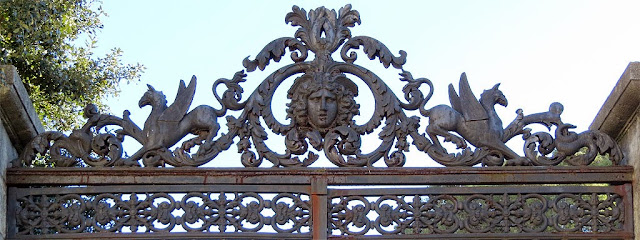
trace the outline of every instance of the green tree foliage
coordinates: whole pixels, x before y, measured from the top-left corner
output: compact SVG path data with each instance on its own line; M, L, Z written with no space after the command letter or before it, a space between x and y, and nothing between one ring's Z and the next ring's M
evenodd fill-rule
M604 155L602 155L598 154L594 160L590 165L591 166L612 166L613 164L609 158L609 154L608 153ZM587 147L584 147L580 149L581 150L574 155L582 155L587 153L588 149Z
M87 103L94 103L106 111L105 101L108 96L117 95L121 80L131 81L138 79L145 68L139 64L126 64L121 61L122 51L116 47L104 56L95 56L93 52L97 46L96 35L103 26L99 18L106 15L100 7L100 3L89 0L0 0L0 64L11 64L16 66L39 115L46 128L67 131L82 125L81 111Z

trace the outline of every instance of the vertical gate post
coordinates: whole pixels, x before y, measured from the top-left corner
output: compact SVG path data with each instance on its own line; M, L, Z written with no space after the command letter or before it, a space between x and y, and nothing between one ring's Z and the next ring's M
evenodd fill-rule
M624 229L627 230L631 230L637 237L638 233L635 231L634 227L636 223L634 221L634 217L635 219L634 213L638 210L633 208L636 206L634 206L633 201L634 201L633 194L633 188L632 184L628 183L621 186L624 188L624 200L623 205L625 206L624 211L625 216Z
M7 221L6 219L7 230L6 237L9 238L15 237L17 233L17 224L16 217L17 211L16 213L17 196L16 192L17 188L15 187L9 187L7 193L8 191L7 202Z
M328 214L327 189L327 178L323 176L312 178L311 185L311 192L312 214L312 233L313 239L327 239L328 233Z

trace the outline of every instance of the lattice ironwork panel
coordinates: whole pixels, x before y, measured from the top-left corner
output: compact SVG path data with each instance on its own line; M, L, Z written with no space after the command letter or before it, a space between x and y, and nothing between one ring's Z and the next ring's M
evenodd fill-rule
M328 192L331 203L329 210L330 232L335 236L364 236L369 237L400 236L422 238L481 237L490 237L503 238L528 236L532 237L552 236L562 234L575 234L576 238L584 237L593 238L617 236L624 240L624 234L632 234L629 224L632 217L630 210L625 208L625 201L629 201L626 190L620 187L590 186L502 186L480 187L470 187L378 188L372 189L333 189Z
M552 239L633 239L630 185L606 186L573 185L435 186L394 187L390 186L329 186L327 190L315 189L312 195L310 185L222 185L90 186L76 186L60 188L11 188L9 213L14 213L10 219L10 238L20 239L43 238L140 238L157 237L169 239L188 238L236 238L240 239L267 238L312 239L315 231L327 231L327 238L379 238L390 239L401 238L462 239L466 238L509 239L537 238ZM312 225L312 212L327 216L325 228ZM325 203L313 205L314 199Z
M253 234L258 233L282 233L310 237L311 209L310 194L306 193L308 188L297 186L174 186L139 186L97 187L16 189L16 199L13 208L17 229L17 236L90 233L165 233L236 233L241 236L245 233Z

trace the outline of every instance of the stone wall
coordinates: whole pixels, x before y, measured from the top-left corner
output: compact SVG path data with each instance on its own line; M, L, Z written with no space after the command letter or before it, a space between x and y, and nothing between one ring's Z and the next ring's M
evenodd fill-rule
M17 72L14 66L0 65L0 168L0 239L5 239L7 230L6 218L7 214L6 195L7 191L6 184L6 169L12 160L18 157L19 151L34 137L39 133L43 132L43 128Z
M600 110L590 127L591 130L599 130L605 132L616 140L620 146L625 156L622 164L634 166L634 171L633 181L634 229L636 239L640 239L640 187L637 182L640 181L640 121L638 120L640 103L640 62L632 62L628 66Z
M6 192L7 188L5 178L6 180L6 169L8 162L12 159L16 158L18 155L16 151L11 144L4 144L6 143L10 143L10 140L8 134L3 125L0 125L0 144L0 202L0 216L6 216ZM0 217L0 239L4 239L6 235L6 217Z

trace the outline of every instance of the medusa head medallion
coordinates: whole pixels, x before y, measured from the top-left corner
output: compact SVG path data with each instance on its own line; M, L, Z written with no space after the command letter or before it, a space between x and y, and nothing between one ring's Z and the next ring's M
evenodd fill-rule
M317 131L322 136L326 135L327 131L338 126L347 126L351 123L353 116L358 114L359 105L355 101L354 97L357 96L357 86L343 74L336 73L332 74L328 73L308 73L298 78L288 93L288 98L292 100L288 105L287 116L293 120L297 129L302 133Z
M340 131L340 129L348 129L352 124L353 120L353 116L359 114L359 106L354 99L358 92L357 85L345 76L347 75L336 72L332 73L318 72L308 72L296 79L292 87L289 89L287 97L292 100L287 105L287 117L291 119L293 128L286 134L286 144L289 151L294 154L303 154L308 151L307 142L317 150L324 150L326 154L329 154L326 146L330 145L331 132ZM359 139L351 144L359 147Z

